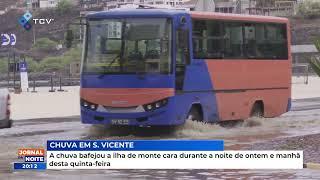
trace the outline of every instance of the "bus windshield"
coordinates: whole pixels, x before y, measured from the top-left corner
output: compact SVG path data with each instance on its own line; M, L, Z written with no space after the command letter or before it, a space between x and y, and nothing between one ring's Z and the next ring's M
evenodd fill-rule
M114 74L154 73L167 74L171 72L171 32L172 24L170 20L165 18L151 18L147 19L141 18L130 18L126 19L109 19L89 21L86 34L85 50L83 64L83 73Z

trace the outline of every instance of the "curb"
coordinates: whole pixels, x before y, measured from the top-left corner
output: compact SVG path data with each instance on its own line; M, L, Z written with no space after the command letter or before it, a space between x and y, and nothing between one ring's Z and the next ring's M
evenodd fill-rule
M314 169L319 169L320 171L320 164L318 163L304 163L303 166L303 168Z

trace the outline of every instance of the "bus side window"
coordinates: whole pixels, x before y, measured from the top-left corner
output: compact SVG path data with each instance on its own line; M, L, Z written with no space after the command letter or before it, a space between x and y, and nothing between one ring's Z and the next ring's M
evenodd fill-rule
M189 31L187 30L183 30L179 29L177 32L177 54L176 63L178 64L182 64L186 65L190 64L190 59L189 42L189 35L188 37Z
M243 27L244 39L244 51L247 59L248 58L256 58L257 54L256 36L256 28L255 24L249 23L245 23Z
M189 31L187 30L185 30L179 29L176 34L176 90L183 90L184 79L185 75L185 66L189 64L190 64L190 59L189 40L189 34L188 36Z

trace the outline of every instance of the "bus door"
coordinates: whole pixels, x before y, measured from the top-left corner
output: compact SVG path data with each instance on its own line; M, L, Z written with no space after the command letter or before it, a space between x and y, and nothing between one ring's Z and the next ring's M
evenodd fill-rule
M189 30L186 28L182 28L182 27L178 29L176 35L176 65L175 63L176 86L175 88L178 92L183 90L185 75L186 66L190 64L190 55L189 36Z

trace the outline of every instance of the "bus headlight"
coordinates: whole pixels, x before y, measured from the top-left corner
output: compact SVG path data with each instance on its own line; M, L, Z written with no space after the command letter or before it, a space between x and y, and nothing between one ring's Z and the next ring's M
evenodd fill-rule
M98 107L98 105L84 100L82 99L81 98L81 102L80 102L82 107L85 107L83 108L89 109L95 111Z
M153 108L151 104L147 105L147 110L152 110Z
M90 109L95 110L97 108L96 105L92 104L90 105Z
M168 99L164 99L154 102L144 105L143 106L145 110L146 111L150 111L161 108L162 107L166 105L167 105Z

